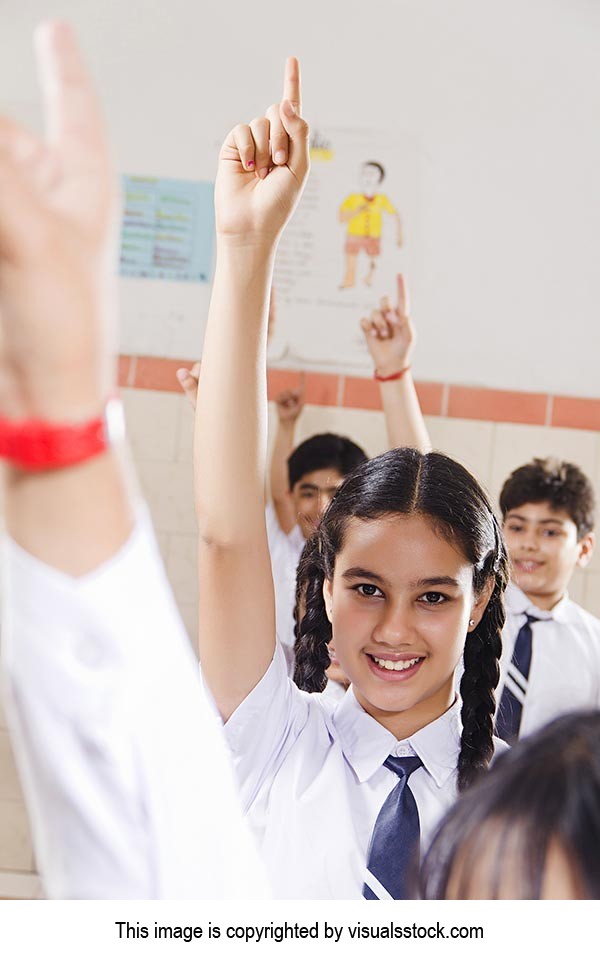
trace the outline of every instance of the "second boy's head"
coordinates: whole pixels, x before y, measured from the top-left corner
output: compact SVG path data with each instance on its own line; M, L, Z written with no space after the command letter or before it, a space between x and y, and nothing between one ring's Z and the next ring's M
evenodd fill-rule
M352 470L367 459L366 453L356 444L347 438L334 434L327 433L313 436L302 443L294 450L288 460L289 485L299 525L304 537L308 538L312 534L340 485Z
M593 488L588 478L576 465L553 458L537 459L516 469L505 482L500 497L500 503L504 524L504 533L511 561L513 580L536 605L544 610L552 608L564 595L575 568L585 566L590 560L594 544L594 521L595 499Z
M385 171L383 166L379 163L375 161L367 161L362 165L360 179L361 191L368 197L373 197L376 193L378 188L385 176Z

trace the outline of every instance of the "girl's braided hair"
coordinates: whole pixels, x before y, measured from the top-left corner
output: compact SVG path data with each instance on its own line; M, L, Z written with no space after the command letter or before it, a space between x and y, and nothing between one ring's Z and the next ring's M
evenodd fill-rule
M342 547L348 523L352 519L371 520L388 515L420 515L429 520L448 541L459 546L473 567L473 587L476 595L492 582L492 593L480 623L465 637L464 668L460 688L462 703L462 728L461 749L458 761L458 786L461 791L468 787L488 765L493 753L493 723L501 646L501 632L505 618L503 598L508 579L508 562L501 532L488 498L476 480L464 467L445 455L435 452L424 454L408 447L387 452L361 465L346 479L328 508L317 531L306 543L298 566L295 615L295 682L301 689L313 692L323 691L327 681L325 673L330 661L327 646L333 636L323 597L323 582L333 578L335 559Z

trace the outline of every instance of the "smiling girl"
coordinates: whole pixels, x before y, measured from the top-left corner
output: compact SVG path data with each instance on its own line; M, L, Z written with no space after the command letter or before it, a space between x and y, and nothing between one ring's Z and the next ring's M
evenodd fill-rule
M501 534L486 496L464 468L444 456L399 448L358 467L340 488L303 555L298 593L305 611L297 641L297 685L288 678L284 655L275 642L274 598L265 527L266 419L266 342L268 294L278 239L298 200L308 172L308 127L301 118L298 64L292 58L287 65L283 101L260 118L233 130L222 148L216 185L217 265L202 362L196 417L196 487L199 524L200 650L203 675L224 721L244 804L278 898L405 898L422 837L426 842L457 793L487 767L494 749L492 724L507 571ZM339 663L353 684L337 705L322 695L332 639ZM460 703L454 689L454 670L465 652Z

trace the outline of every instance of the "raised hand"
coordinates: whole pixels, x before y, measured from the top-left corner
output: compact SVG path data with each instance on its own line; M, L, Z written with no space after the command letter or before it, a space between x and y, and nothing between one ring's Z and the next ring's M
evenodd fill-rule
M387 297L382 298L379 309L373 311L369 317L361 319L361 327L365 335L366 343L378 373L384 377L391 375L409 366L416 339L415 331L410 317L408 289L403 275L399 274L397 280L397 307L392 307Z
M221 149L215 191L216 229L220 239L247 246L254 243L275 242L292 214L299 198L309 170L309 135L308 126L301 116L300 67L296 58L288 58L285 69L283 98L281 103L272 105L264 117L256 118L249 124L237 125L227 137Z
M302 384L300 387L283 391L277 396L275 400L279 422L291 425L294 425L303 410L304 404L304 388Z
M72 32L65 23L44 24L36 33L36 50L46 125L46 138L42 140L6 118L0 119L0 312L3 345L0 354L0 401L4 415L16 418L39 416L52 419L86 417L101 410L113 386L112 352L116 319L114 273L116 192L99 104Z

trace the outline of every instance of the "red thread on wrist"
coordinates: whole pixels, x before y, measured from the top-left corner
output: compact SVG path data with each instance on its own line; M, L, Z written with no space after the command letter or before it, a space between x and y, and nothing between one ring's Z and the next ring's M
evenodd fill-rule
M409 365L390 375L385 376L379 374L377 370L374 371L374 379L380 382L385 382L390 381L399 380L411 369L411 365Z

